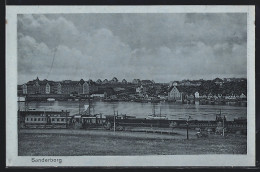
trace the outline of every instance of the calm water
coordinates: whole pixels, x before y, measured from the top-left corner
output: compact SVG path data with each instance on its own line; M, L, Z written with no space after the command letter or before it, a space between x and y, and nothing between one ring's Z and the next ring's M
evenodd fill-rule
M190 115L193 119L204 120L215 120L215 115L221 111L223 115L225 115L228 120L232 120L237 117L247 117L247 107L230 106L224 105L223 106L219 105L193 105L195 104L190 105L167 103L158 103L153 105L152 103L123 102L102 102L96 101L98 102L92 102L91 107L91 113L101 113L104 115L113 115L114 111L118 111L118 114L125 114L135 116L141 118L147 118L147 116L153 113L153 106L155 109L155 113L160 115L160 107L162 115L167 115L168 119L175 119L184 118ZM71 115L75 114L79 112L79 105L82 112L84 109L84 105L88 105L88 102L78 102L58 101L53 102L29 102L28 105L29 108L34 108L38 110L65 110L69 111ZM20 102L20 109L23 110L25 109L25 104L22 102Z

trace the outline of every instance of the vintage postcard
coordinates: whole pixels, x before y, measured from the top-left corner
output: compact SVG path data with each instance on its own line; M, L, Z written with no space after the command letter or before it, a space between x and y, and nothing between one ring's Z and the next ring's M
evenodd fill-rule
M255 166L255 15L254 6L53 6L7 6L6 21L6 151L6 163L7 167L69 166L94 167L145 166L155 167L166 166Z

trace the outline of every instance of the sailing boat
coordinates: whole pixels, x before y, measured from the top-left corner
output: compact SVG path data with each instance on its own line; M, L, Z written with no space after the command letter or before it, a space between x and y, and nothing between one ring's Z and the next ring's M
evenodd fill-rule
M79 99L78 104L78 113L74 115L74 118L81 118L82 114L84 116L91 116L90 109L90 101L89 99L88 105L84 105L84 109L82 111L81 108L81 102Z
M81 114L81 115L88 116L95 116L94 113L94 106L92 106L93 108L93 112L92 113L94 114L91 114L91 105L90 96L88 99L88 104L85 104L84 106L84 110Z
M88 104L86 104L84 105L84 109L82 113L81 114L82 116L87 117L95 117L102 118L102 114L101 113L99 114L95 113L95 108L93 103L92 105L90 99L88 99Z
M90 100L89 98L88 105L84 105L84 110L81 114L82 123L83 128L87 127L87 128L96 124L98 124L102 123L101 118L102 120L102 114L95 114L94 108L91 104ZM91 114L91 111L91 106L92 106L93 110Z
M226 121L226 119L225 114L222 118L222 113L220 108L220 113L218 114L216 114L216 121L222 121L220 122L225 121Z
M162 120L166 120L169 119L165 116L167 115L161 115L161 106L160 109L160 114L158 115L159 114L155 114L155 108L153 105L153 114L152 115L148 115L148 119L155 119Z

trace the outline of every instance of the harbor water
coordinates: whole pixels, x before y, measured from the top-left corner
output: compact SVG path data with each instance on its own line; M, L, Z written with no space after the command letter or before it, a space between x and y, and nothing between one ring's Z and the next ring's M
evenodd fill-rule
M247 107L236 106L222 105L209 105L187 104L176 104L167 102L155 103L156 104L150 103L128 102L110 102L94 101L96 102L91 102L90 107L91 114L100 114L100 113L104 116L109 115L113 115L114 111L119 114L124 114L132 116L136 116L138 118L147 118L147 116L153 114L155 110L155 115L166 115L168 119L175 119L186 118L190 115L193 120L215 120L215 116L221 112L221 114L226 116L227 120L232 120L235 118L242 117L247 118ZM88 101L83 102L81 101L53 101L49 102L18 102L19 108L21 110L31 109L40 110L51 111L49 110L58 111L65 110L69 111L71 115L84 111L84 105L88 105Z

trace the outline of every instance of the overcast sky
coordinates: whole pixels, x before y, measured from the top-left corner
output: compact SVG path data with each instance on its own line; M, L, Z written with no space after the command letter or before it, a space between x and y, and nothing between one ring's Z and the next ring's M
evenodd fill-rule
M83 78L84 80L111 79L115 76L120 80L125 79L131 82L134 78L145 79L150 79L156 82L167 82L175 80L190 79L212 79L218 77L246 77L247 45L246 47L247 39L246 14L171 14L64 14L34 15L18 15L18 83L21 84L36 78L52 80L63 80L67 79L76 80ZM54 66L51 71L52 61Z

